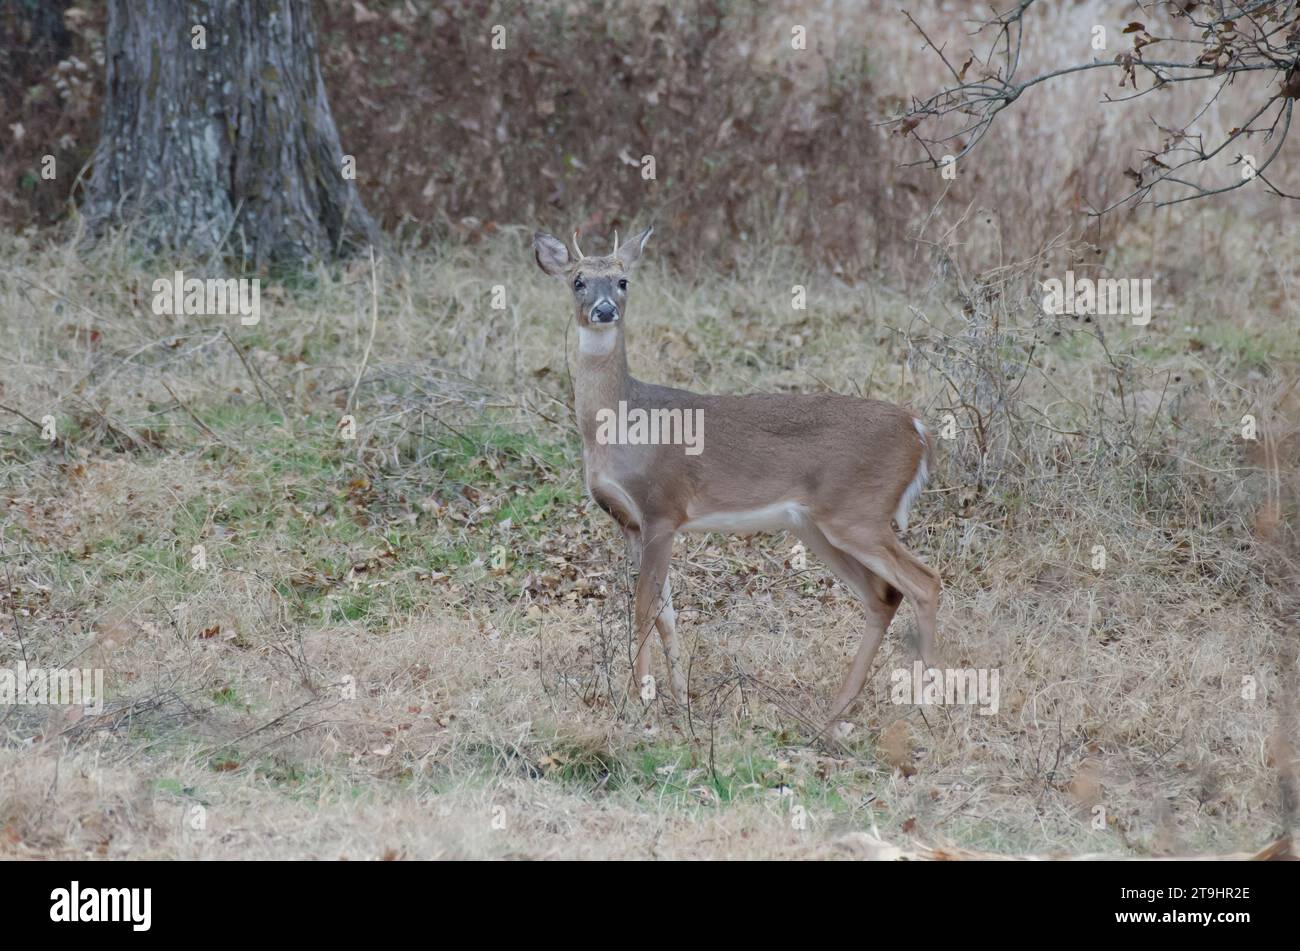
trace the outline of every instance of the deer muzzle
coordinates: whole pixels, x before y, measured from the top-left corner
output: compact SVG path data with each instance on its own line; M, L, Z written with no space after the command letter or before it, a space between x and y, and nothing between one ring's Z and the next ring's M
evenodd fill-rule
M588 312L588 321L593 324L606 324L616 322L619 318L619 313L617 305L608 299L604 299L595 303Z

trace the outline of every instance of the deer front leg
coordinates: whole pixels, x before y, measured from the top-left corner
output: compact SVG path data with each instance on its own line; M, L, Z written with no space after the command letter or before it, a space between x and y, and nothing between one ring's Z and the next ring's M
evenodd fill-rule
M676 616L671 597L671 578L665 574L664 589L661 606L655 617L654 623L660 635L670 667L670 684L674 699L680 703L685 703L687 695L687 683L679 661L679 654L676 637ZM640 530L624 526L623 530L628 548L632 571L638 575L641 569L642 549Z
M672 607L668 576L674 532L669 526L647 526L642 530L640 574L636 583L634 685L645 702L652 700L657 692L650 670L649 638L652 630L658 628L666 652L670 675L670 683L674 698L681 702L685 700L685 680L681 673L675 628L675 614Z
M632 574L637 575L640 569L642 549L640 529L624 525L620 525L625 539L628 557Z
M676 616L671 597L671 579L665 574L663 602L655 622L658 629L668 662L670 675L670 685L674 699L681 705L687 702L687 685L685 675L682 669L676 636Z

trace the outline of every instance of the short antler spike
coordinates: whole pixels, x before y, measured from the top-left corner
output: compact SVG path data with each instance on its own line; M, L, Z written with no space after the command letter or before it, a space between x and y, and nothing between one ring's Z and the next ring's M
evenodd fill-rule
M616 228L614 231L613 253L617 253L619 245L618 240L618 233Z
M585 259L585 257L578 244L578 232L576 229L573 233L573 243L578 255L579 260Z

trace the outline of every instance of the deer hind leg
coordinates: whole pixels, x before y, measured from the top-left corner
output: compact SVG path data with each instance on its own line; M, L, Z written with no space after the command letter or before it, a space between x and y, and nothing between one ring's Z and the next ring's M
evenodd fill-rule
M634 645L634 687L642 692L643 699L649 699L652 695L647 686L651 663L648 643L652 629L658 629L667 656L672 693L679 702L685 702L685 679L682 674L675 625L676 616L672 606L668 575L674 532L668 527L646 528L641 537L640 573L637 580L636 593Z
M836 540L868 570L897 590L912 603L917 615L918 633L917 651L919 658L926 667L933 666L935 659L935 641L937 609L942 585L938 574L909 551L889 529L881 532L856 531Z
M862 601L867 613L866 629L849 671L832 704L828 729L833 727L861 692L885 633L902 599L901 594L850 554L832 544L821 529L814 525L803 525L798 532L799 537Z

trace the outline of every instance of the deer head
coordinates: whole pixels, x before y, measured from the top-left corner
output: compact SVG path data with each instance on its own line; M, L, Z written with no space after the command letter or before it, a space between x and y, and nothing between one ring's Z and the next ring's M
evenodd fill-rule
M573 294L579 328L596 330L615 327L624 315L631 275L640 260L643 249L654 229L652 225L619 246L616 231L612 253L605 256L585 256L578 245L576 231L574 237L574 247L578 257L572 259L564 242L546 232L536 232L533 241L535 259L543 272L567 282Z

